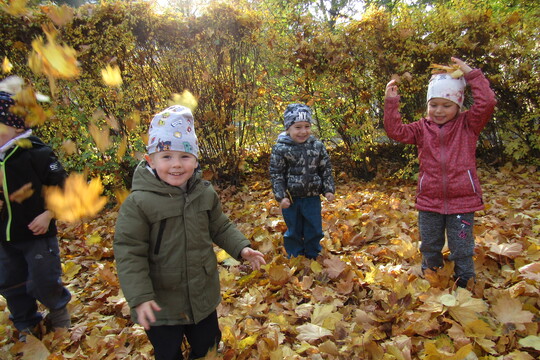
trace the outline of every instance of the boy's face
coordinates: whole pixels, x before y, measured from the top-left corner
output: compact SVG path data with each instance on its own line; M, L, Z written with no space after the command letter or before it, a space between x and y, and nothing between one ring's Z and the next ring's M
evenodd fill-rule
M10 126L8 126L2 123L0 123L0 146L4 145L12 139L19 135L20 133L24 132L24 130L15 128Z
M287 130L287 132L292 139L297 143L303 143L310 137L311 133L311 123L304 121L300 121L292 124Z
M428 103L428 117L434 122L439 125L442 125L451 120L454 119L459 112L459 106L455 103L449 100L441 98L431 98Z
M185 152L177 151L172 151L163 151L154 153L146 156L146 159L152 169L154 169L161 180L173 186L181 186L187 183L193 174L198 165L198 162L194 155Z

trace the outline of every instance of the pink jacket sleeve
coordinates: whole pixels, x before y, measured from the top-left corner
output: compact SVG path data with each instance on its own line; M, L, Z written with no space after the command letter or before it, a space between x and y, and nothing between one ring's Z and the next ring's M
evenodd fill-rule
M417 144L417 136L419 129L418 123L414 122L410 124L405 124L402 122L401 115L399 112L399 104L400 96L387 98L386 97L384 107L384 127L387 134L391 139L408 144Z
M481 70L475 69L465 75L465 79L470 87L474 101L474 103L468 111L466 111L466 122L474 132L478 136L491 117L494 111L496 103L495 95L490 86L489 82L483 74Z

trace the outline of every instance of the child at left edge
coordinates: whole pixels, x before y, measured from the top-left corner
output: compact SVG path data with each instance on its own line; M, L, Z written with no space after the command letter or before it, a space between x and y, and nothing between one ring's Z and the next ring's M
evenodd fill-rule
M26 341L28 335L40 336L38 324L44 319L38 308L37 301L44 305L49 312L46 318L53 330L61 328L69 328L71 324L70 315L66 307L71 298L71 294L63 285L61 278L62 272L56 225L51 212L46 209L42 190L44 186L62 186L67 174L51 148L35 137L23 118L13 113L11 108L16 104L13 96L17 92L14 88L21 88L24 81L15 75L1 81L0 102L0 166L2 179L0 189L0 293L6 300L11 319L19 333L18 337L19 341ZM14 196L14 192L31 183L32 194L23 200L17 200ZM21 140L26 140L31 146L20 146Z
M120 284L131 310L132 319L143 326L154 349L155 358L159 360L175 360L182 359L181 345L185 336L191 348L190 358L201 358L218 345L221 338L216 309L221 300L219 274L213 245L216 244L236 259L241 258L248 260L255 270L265 263L263 254L250 248L250 242L223 213L218 195L209 182L202 179L198 164L199 149L194 127L194 120L190 109L180 105L170 107L154 116L149 129L149 142L144 161L137 166L133 178L132 191L122 205L118 217L114 242L114 250Z

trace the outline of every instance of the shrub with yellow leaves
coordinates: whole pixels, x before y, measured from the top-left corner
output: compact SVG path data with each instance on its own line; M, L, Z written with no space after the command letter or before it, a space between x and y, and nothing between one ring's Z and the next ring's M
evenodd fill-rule
M74 173L67 178L63 188L57 187L49 187L45 189L46 207L54 213L56 219L67 222L74 222L86 217L90 217L95 215L103 208L107 201L106 197L101 195L103 191L103 186L99 178L95 178L87 182L84 174Z

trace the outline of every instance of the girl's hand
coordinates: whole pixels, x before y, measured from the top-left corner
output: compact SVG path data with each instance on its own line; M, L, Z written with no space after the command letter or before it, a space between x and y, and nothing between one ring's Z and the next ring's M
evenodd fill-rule
M285 209L290 207L291 203L289 198L283 198L280 203L280 208L284 209L285 207Z
M392 80L387 84L385 94L385 98L390 98L399 96L397 83L396 80Z
M246 247L242 249L241 253L241 257L246 260L248 260L251 264L252 268L256 270L260 269L260 267L266 263L264 259L264 255L260 252L256 250L252 249L248 247Z
M333 201L335 199L335 195L332 193L329 192L324 195L327 200L329 201Z
M455 64L459 66L460 70L465 74L467 74L472 71L472 68L463 61L457 58L453 57L451 59Z
M42 213L35 218L33 220L28 226L28 229L33 232L34 235L40 235L45 234L48 230L51 221L53 217L52 211L46 210L46 211Z
M135 308L137 315L139 324L143 326L145 330L150 330L150 324L155 322L156 320L154 313L154 311L161 311L160 307L155 301L151 300L140 304Z

